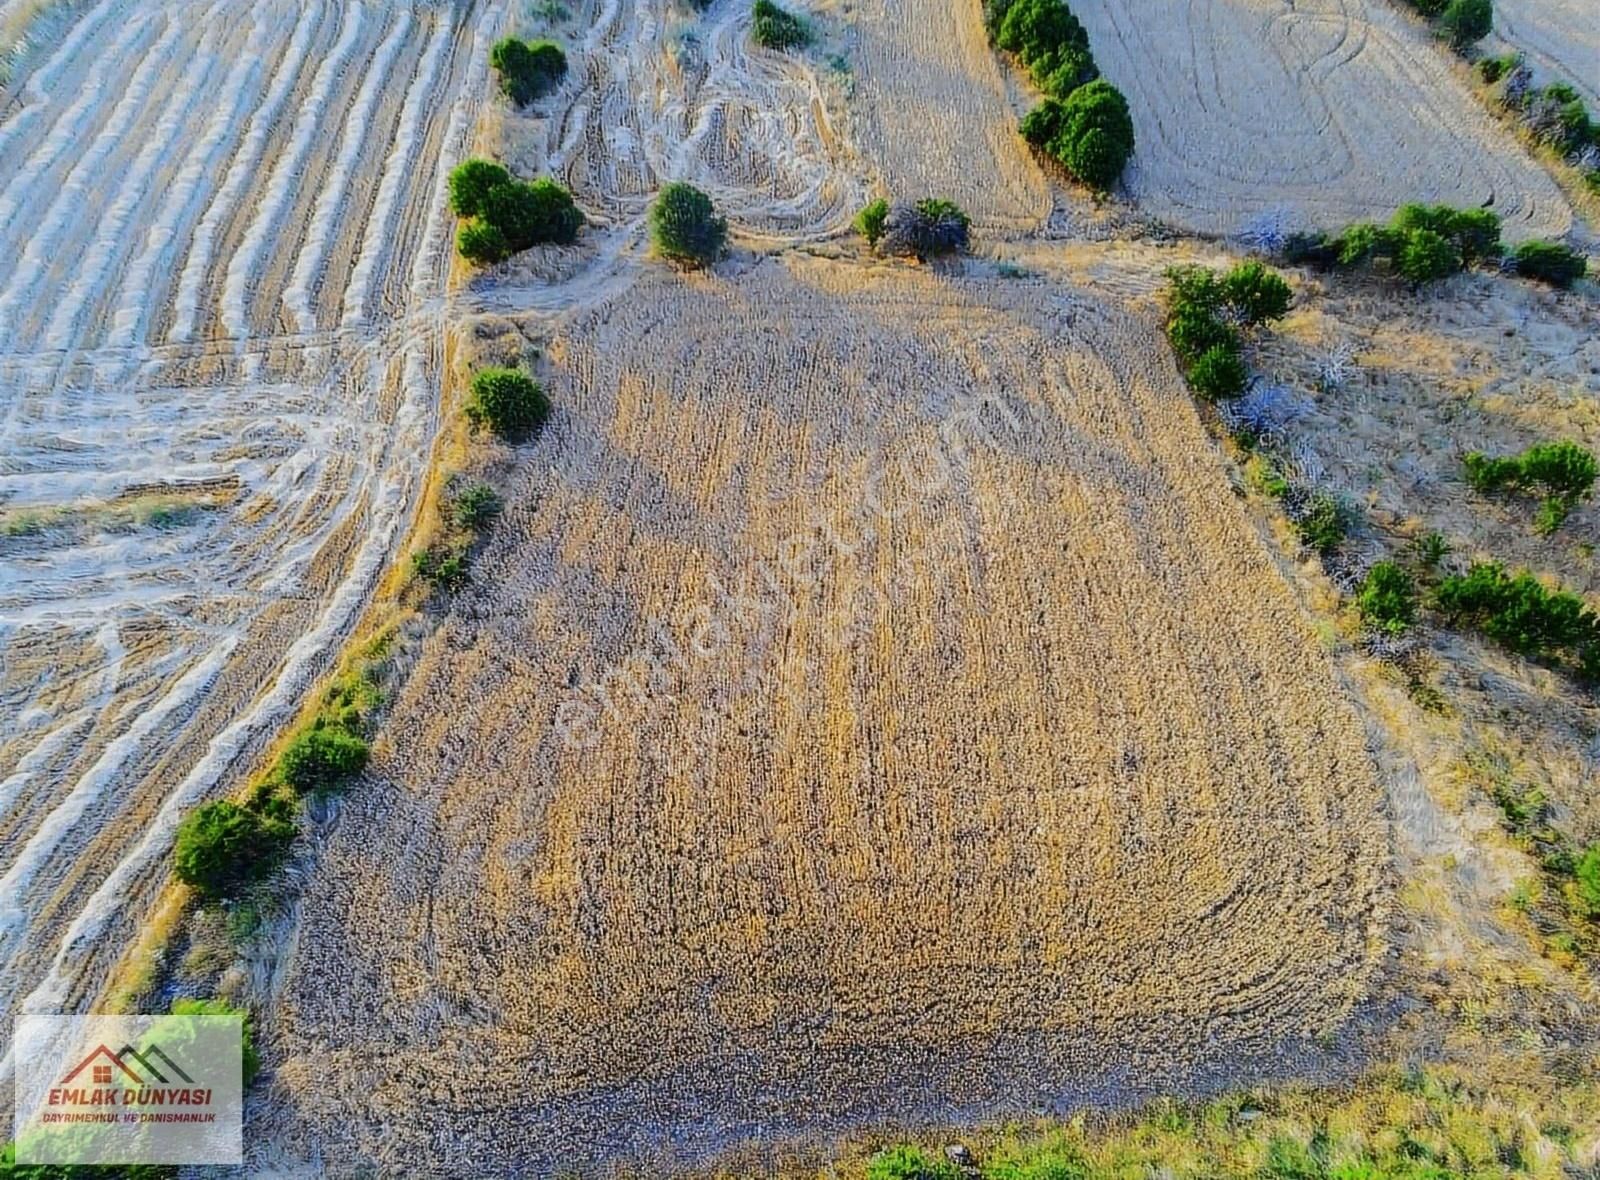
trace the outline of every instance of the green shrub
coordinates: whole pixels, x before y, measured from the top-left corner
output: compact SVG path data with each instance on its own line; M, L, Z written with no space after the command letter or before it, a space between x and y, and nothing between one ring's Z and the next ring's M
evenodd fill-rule
M1501 221L1498 215L1487 209L1458 210L1446 205L1425 206L1418 204L1408 204L1398 209L1391 222L1390 229L1400 235L1423 229L1429 230L1449 240L1456 248L1466 266L1501 254Z
M1495 641L1521 655L1536 657L1556 655L1570 648L1576 655L1599 635L1594 617L1575 594L1549 590L1531 574L1525 571L1511 577L1497 561L1474 564L1467 573L1442 578L1436 593L1438 607L1451 622L1470 622Z
M1087 54L1089 44L1086 31L1062 0L1016 0L1008 8L995 37L996 44L1002 49L1015 54L1031 72L1040 67L1036 75L1047 74L1056 66L1063 50L1075 49Z
M1587 273L1588 262L1585 256L1561 244L1544 241L1530 241L1517 246L1512 255L1513 266L1518 274L1561 288L1568 288Z
M677 263L693 266L703 266L713 261L721 251L726 241L727 228L725 220L716 215L710 197L687 183L673 182L664 186L650 210L648 220L652 244L658 254Z
M1557 529L1573 508L1591 495L1600 467L1594 455L1574 442L1562 440L1534 445L1518 456L1491 457L1479 452L1469 453L1463 460L1465 476L1471 488L1483 494L1514 491L1541 495L1544 499L1535 523L1536 530L1546 534Z
M1191 364L1201 356L1219 347L1238 353L1242 347L1237 331L1208 311L1186 309L1169 318L1168 327L1169 340L1180 359Z
M1341 249L1339 241L1319 232L1299 232L1290 235L1286 240L1283 249L1284 260L1292 265L1304 265L1326 270L1339 264Z
M1324 493L1314 493L1293 520L1296 533L1303 544L1322 555L1332 554L1344 540L1348 530L1347 513L1338 500Z
M887 200L880 198L870 203L859 212L853 223L854 228L867 240L870 246L876 246L883 233L889 207Z
M242 1016L242 1061L244 1086L248 1086L259 1071L259 1054L254 1044L252 1016L247 1009L235 1007L220 999L176 998L171 1002L170 1013L175 1016Z
M1457 273L1462 269L1463 261L1460 253L1450 240L1434 230L1423 228L1409 231L1405 234L1396 259L1397 269L1401 275L1415 286L1436 281Z
M1101 79L1080 86L1063 101L1060 128L1049 149L1069 172L1084 184L1101 191L1107 190L1117 181L1134 149L1134 129L1125 97L1108 82Z
M1492 31L1492 0L1451 0L1440 16L1440 24L1448 36L1452 45L1459 49L1480 40Z
M810 42L811 34L808 26L803 20L769 0L756 0L753 7L752 36L756 43L765 48L780 51L804 46Z
M476 265L492 265L505 260L512 252L504 234L497 227L475 218L461 223L458 229L456 239L457 250L460 255Z
M1244 393L1248 377L1247 371L1237 349L1222 344L1212 346L1195 359L1187 374L1189 383L1196 394L1209 401L1215 401L1236 398Z
M1400 634L1415 621L1416 593L1415 583L1409 573L1392 561L1380 561L1368 571L1356 599L1357 608L1365 625L1390 634Z
M952 1161L929 1156L916 1147L901 1145L889 1148L874 1155L868 1163L866 1171L867 1180L961 1180L963 1173Z
M1591 921L1600 921L1600 844L1589 847L1577 860L1574 869L1574 890L1575 907L1583 917Z
M208 900L226 896L238 888L263 878L282 860L295 836L294 825L283 818L244 808L226 799L200 806L188 814L178 828L174 848L174 874Z
M540 178L531 182L513 181L491 187L483 197L483 220L501 232L513 253L546 243L572 243L584 221L568 189L551 179Z
M555 88L568 70L565 52L551 41L526 42L514 37L505 37L495 43L490 49L490 63L498 73L502 92L516 104L525 105Z
M1212 314L1221 309L1226 297L1226 291L1221 274L1209 267L1197 265L1171 267L1165 272L1168 283L1168 302L1174 316L1197 312Z
M1022 1158L1002 1158L986 1165L983 1173L986 1180L1092 1180L1093 1174L1081 1156L1074 1151L1055 1148L1031 1153Z
M475 531L485 528L498 517L503 507L501 498L491 486L485 483L474 483L463 490L455 497L451 505L451 516L457 526Z
M412 569L417 576L425 580L433 587L446 590L455 590L466 584L468 572L467 557L463 551L430 547L412 553Z
M1280 319L1287 314L1292 300L1292 290L1281 276L1258 262L1248 261L1235 266L1220 282L1220 297L1248 324L1257 325L1267 321Z
M475 426L484 427L509 440L521 440L542 427L550 412L550 403L541 386L518 369L490 367L479 370L472 378L465 412Z
M463 162L452 169L448 179L450 209L459 217L470 218L482 215L485 211L485 199L490 189L513 181L510 173L501 165L490 161L474 158Z
M1521 63L1519 55L1512 53L1496 56L1486 57L1478 62L1478 74L1482 81L1491 85L1498 82Z
M285 748L277 763L278 777L301 794L332 791L365 768L370 751L367 741L337 725L322 725L306 729L294 737Z
M1048 70L1041 75L1038 71L1033 71L1036 83L1046 95L1063 100L1080 87L1099 77L1099 72L1087 46L1068 45L1062 48L1048 62Z
M1335 254L1338 265L1345 267L1353 267L1380 257L1392 257L1398 247L1393 234L1385 227L1370 223L1357 223L1347 227L1330 243Z

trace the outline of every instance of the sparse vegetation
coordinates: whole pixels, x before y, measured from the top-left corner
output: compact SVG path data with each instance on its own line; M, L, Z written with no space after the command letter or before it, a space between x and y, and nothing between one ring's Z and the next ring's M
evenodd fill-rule
M1414 580L1404 568L1392 561L1382 561L1375 564L1366 574L1356 599L1356 605L1363 622L1372 629L1389 634L1400 634L1412 625L1415 617L1417 594Z
M1465 475L1470 487L1483 494L1515 492L1536 494L1544 498L1534 523L1541 535L1555 531L1575 507L1591 495L1600 467L1592 453L1572 441L1563 440L1534 445L1518 456L1491 457L1479 452L1470 452L1464 459Z
M1242 354L1242 338L1234 324L1252 328L1284 317L1292 304L1292 290L1279 274L1251 260L1222 273L1203 266L1176 267L1168 270L1168 338L1183 365L1193 392L1210 402L1240 397L1246 390L1249 378Z
M1331 238L1321 233L1296 233L1287 240L1283 254L1287 262L1326 269L1358 267L1369 264L1385 268L1417 286L1438 281L1473 265L1499 258L1502 252L1500 217L1488 209L1461 210L1441 205L1403 205L1387 225L1357 222Z
M1325 556L1334 552L1343 542L1349 531L1349 512L1338 499L1326 493L1317 492L1310 495L1291 517L1296 534L1306 547Z
M501 498L492 487L484 483L474 483L464 489L452 500L450 508L452 518L458 527L478 532L485 528L499 516L503 506Z
M709 196L693 186L679 181L664 186L651 207L648 218L652 246L658 255L685 266L698 267L709 265L722 252L727 236L727 222L717 215Z
M480 370L472 376L465 412L475 426L487 429L509 441L521 441L539 430L545 422L550 411L550 403L541 385L517 368L489 367Z
M1527 657L1565 663L1588 681L1600 668L1600 621L1576 594L1559 590L1552 591L1526 570L1511 576L1498 561L1474 563L1466 573L1443 577L1436 591L1437 607L1451 624L1470 624L1507 649Z
M568 70L566 56L559 45L547 40L528 42L508 36L496 42L490 49L490 62L498 75L502 92L517 105L525 105L543 96L559 85Z
M301 794L333 791L342 787L365 767L370 751L366 741L337 723L323 725L315 724L298 734L288 743L278 761L277 772L282 781Z
M812 40L811 32L805 21L770 0L755 0L752 10L752 39L764 48L780 51L803 47Z

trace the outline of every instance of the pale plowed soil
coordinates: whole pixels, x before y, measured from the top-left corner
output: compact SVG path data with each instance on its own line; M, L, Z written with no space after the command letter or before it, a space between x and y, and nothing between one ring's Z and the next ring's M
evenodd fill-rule
M165 877L173 827L286 717L346 629L405 528L434 431L449 239L439 186L444 169L466 149L487 84L483 55L502 14L495 4L230 0L180 6L144 0L99 0L53 20L0 93L0 442L0 1015L0 1047L16 1011L86 1008Z
M732 280L650 275L625 297L575 317L547 351L555 418L523 464L504 519L399 698L370 783L353 795L309 887L273 1034L280 1064L257 1131L288 1154L396 1168L422 1157L444 1170L519 1175L673 1148L689 1157L741 1139L866 1122L955 1117L1130 1095L1227 1071L1318 1070L1312 1039L1342 1029L1369 994L1387 938L1381 797L1357 723L1237 502L1153 329L1071 287L804 260L790 254Z
M1541 81L1562 80L1577 88L1584 96L1592 113L1600 109L1600 8L1587 0L1498 0L1495 6L1495 30L1498 36L1526 55L1531 65L1542 75Z
M1355 219L1385 219L1400 204L1418 200L1467 207L1490 203L1504 219L1508 239L1557 236L1571 228L1572 212L1553 180L1502 132L1452 72L1447 54L1386 0L1114 0L1080 6L1101 71L1128 96L1138 137L1136 150L1122 183L1147 212L1202 233L1233 234L1268 210L1281 210L1302 227L1336 228Z

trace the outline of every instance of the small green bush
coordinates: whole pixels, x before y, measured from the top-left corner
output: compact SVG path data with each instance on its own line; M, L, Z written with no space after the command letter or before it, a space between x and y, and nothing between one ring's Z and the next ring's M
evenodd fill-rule
M1478 62L1478 74L1482 81L1491 85L1498 82L1521 63L1519 55L1512 53L1497 56L1486 57Z
M458 217L469 218L480 216L485 212L485 199L490 189L512 182L512 176L501 164L476 158L463 161L452 170L448 178L450 208Z
M1462 269L1463 262L1461 254L1448 238L1430 229L1422 228L1406 232L1396 259L1397 269L1401 275L1415 286L1436 281L1457 273Z
M1482 209L1459 210L1445 205L1424 206L1419 204L1407 204L1396 211L1389 228L1397 234L1405 234L1424 229L1429 230L1449 240L1461 255L1464 264L1469 265L1488 258L1498 257L1501 252L1501 219L1492 210Z
M1287 282L1278 274L1255 260L1238 264L1221 279L1220 292L1222 300L1233 309L1246 324L1255 325L1283 318L1287 313L1292 301L1292 292Z
M462 551L430 547L412 553L412 568L414 573L435 588L446 590L458 589L466 584L468 573L467 555Z
M515 181L491 187L484 197L484 220L502 233L513 253L541 244L552 243L568 244L574 241L584 219L568 190L551 178L540 178L530 182Z
M1472 488L1485 495L1511 491L1537 494L1545 498L1535 522L1536 530L1545 535L1557 529L1572 509L1591 495L1600 467L1594 455L1574 442L1563 440L1533 445L1519 456L1491 457L1479 452L1468 453L1463 460L1465 477Z
M960 1168L951 1161L930 1156L913 1146L899 1145L877 1153L868 1163L866 1171L867 1180L961 1180L963 1174Z
M1058 65L1062 50L1077 50L1087 53L1089 44L1086 31L1062 0L1015 0L1008 8L995 37L996 44L1002 49L1015 54L1038 80Z
M1545 241L1530 241L1520 245L1513 251L1512 262L1517 274L1561 288L1568 288L1587 274L1588 262L1585 256L1564 245Z
M764 48L781 51L805 46L811 39L810 29L803 20L769 0L755 0L752 11L752 36L756 43Z
M332 791L342 786L350 778L360 773L367 763L370 749L365 740L338 725L322 725L306 729L294 737L285 748L277 763L278 777L301 794Z
M1600 845L1589 846L1577 860L1574 869L1574 885L1575 907L1583 917L1591 921L1600 921Z
M1460 49L1486 37L1492 30L1492 0L1450 0L1440 16L1440 24L1455 48Z
M1101 79L1076 88L1063 102L1060 130L1051 145L1052 152L1068 171L1084 184L1101 191L1109 189L1120 176L1135 146L1134 128L1125 98L1111 83Z
M512 252L505 236L498 228L479 219L475 218L461 223L458 228L456 240L457 250L460 255L476 265L484 266L497 264L509 257Z
M1409 573L1393 561L1380 561L1368 571L1356 599L1356 605L1363 621L1367 626L1389 634L1400 634L1414 622L1416 603L1416 586Z
M478 531L486 527L498 517L503 507L501 498L491 486L485 483L474 483L461 491L454 499L451 505L451 516L458 527Z
M1238 332L1208 311L1183 308L1170 318L1168 324L1169 340L1180 359L1191 364L1201 356L1220 347L1237 354L1241 348Z
M490 367L479 370L472 378L465 412L475 426L483 427L508 440L519 441L542 427L550 411L549 400L538 383L517 369Z
M1165 272L1168 283L1168 302L1174 316L1195 313L1214 314L1222 308L1227 293L1222 276L1210 267L1195 265L1171 267Z
M1241 396L1246 388L1248 373L1237 349L1223 344L1212 345L1196 359L1187 372L1188 382L1196 394L1209 401L1227 400Z
M704 266L715 260L725 244L727 232L726 221L716 215L710 197L687 183L673 182L663 186L647 217L653 248L661 256L683 265Z
M1314 493L1293 521L1296 534L1304 545L1323 555L1332 554L1344 540L1348 530L1347 513L1339 501L1324 493Z
M888 200L880 198L870 203L859 212L853 223L855 229L866 239L870 246L876 246L884 231L884 226L889 210Z
M1478 627L1485 635L1513 651L1529 657L1549 657L1569 650L1576 656L1600 634L1594 616L1577 596L1563 591L1551 591L1526 570L1511 577L1498 562L1475 563L1465 574L1450 575L1441 580L1436 592L1437 606L1453 623L1466 621Z
M567 71L566 55L558 45L550 41L526 42L514 37L504 37L490 48L490 63L499 75L501 89L506 96L520 106L539 98L557 86Z
M208 900L227 896L240 887L264 878L282 859L296 835L293 824L282 818L246 809L226 799L202 805L191 812L178 827L174 848L174 874Z

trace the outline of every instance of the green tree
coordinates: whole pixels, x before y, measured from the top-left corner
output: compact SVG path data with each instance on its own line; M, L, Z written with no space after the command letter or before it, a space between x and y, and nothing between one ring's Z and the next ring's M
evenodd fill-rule
M343 785L345 781L361 772L368 760L370 749L365 740L337 725L315 725L300 732L286 746L277 763L277 770L282 780L300 793L331 791Z
M883 233L889 207L887 200L880 198L871 202L859 212L853 223L854 228L865 238L871 246L876 246Z
M1450 0L1440 17L1440 22L1454 47L1460 49L1481 39L1491 33L1493 15L1492 0Z
M496 227L476 218L460 223L456 238L457 251L460 255L476 265L493 265L506 259L512 252L504 234Z
M521 371L510 368L491 367L479 370L472 379L465 411L475 426L485 427L508 440L519 441L540 429L548 417L551 405L541 386Z
M1292 301L1292 291L1287 282L1278 274L1256 261L1247 261L1236 266L1220 281L1220 292L1223 300L1234 309L1245 323L1253 325L1283 318L1287 313Z
M1111 187L1121 174L1134 148L1134 129L1125 98L1107 81L1098 79L1075 88L1064 100L1046 99L1041 109L1030 113L1022 123L1023 136L1056 158L1077 180L1101 192Z
M483 220L502 234L511 250L516 252L547 243L569 244L575 239L584 219L568 190L551 178L540 178L531 182L513 181L491 187L484 196Z
M490 189L498 185L511 183L512 176L501 164L477 158L464 161L455 167L448 177L450 209L459 217L468 218L479 216L485 212L485 199Z
M281 818L248 810L226 799L199 806L182 821L176 834L174 850L174 875L206 898L219 898L268 874L281 861L296 834L292 824Z
M1587 274L1588 260L1584 255L1561 244L1544 241L1529 241L1518 246L1512 254L1512 264L1519 275L1541 281L1560 288L1568 288Z
M565 75L567 68L565 52L550 40L528 43L514 37L504 37L491 47L490 62L499 75L501 89L516 105L525 105L553 89Z
M1241 396L1245 391L1248 375L1237 349L1219 344L1208 349L1195 360L1187 374L1188 380L1195 393L1208 401L1226 400Z
M1424 228L1410 231L1405 235L1397 257L1397 267L1400 274L1415 286L1439 280L1459 272L1462 268L1462 257L1456 247L1444 236L1433 230Z
M1392 561L1380 561L1368 571L1356 599L1356 605L1362 619L1369 627L1391 634L1400 634L1413 623L1416 609L1416 590L1414 581L1408 572Z
M672 261L688 266L704 266L714 261L726 242L727 222L716 214L710 198L697 188L683 182L673 182L664 186L649 211L648 224L653 247L658 254Z
M769 0L755 0L752 10L752 37L757 44L765 48L780 51L801 47L809 43L811 36L810 29L803 20Z

